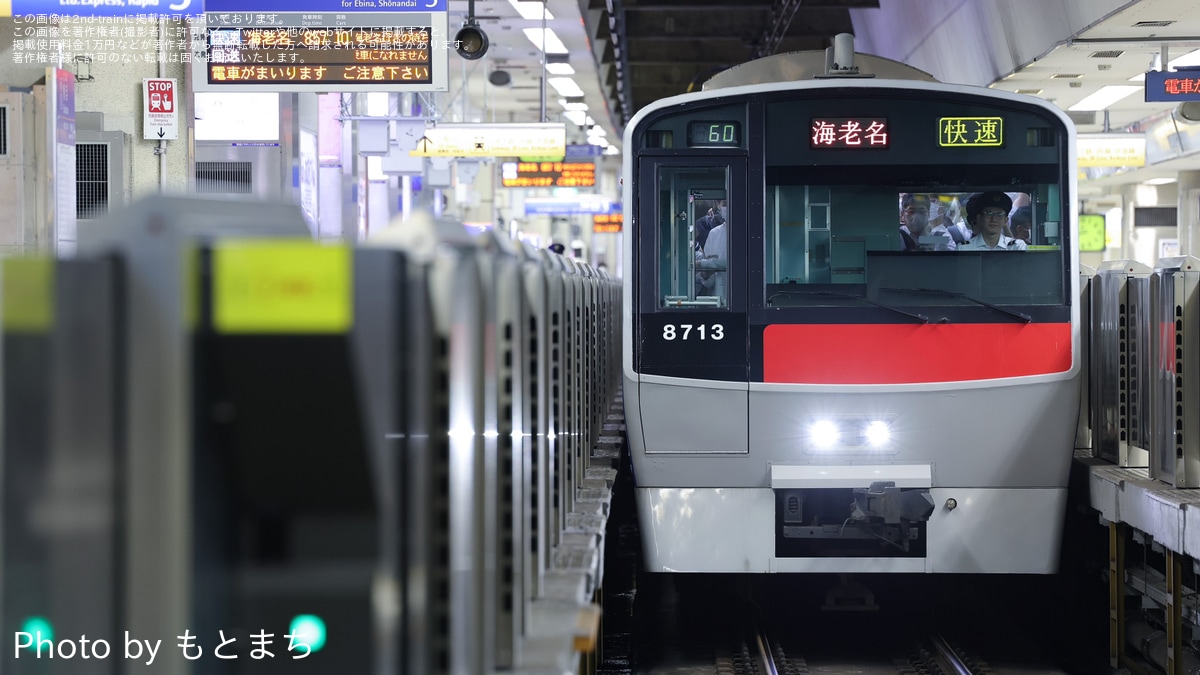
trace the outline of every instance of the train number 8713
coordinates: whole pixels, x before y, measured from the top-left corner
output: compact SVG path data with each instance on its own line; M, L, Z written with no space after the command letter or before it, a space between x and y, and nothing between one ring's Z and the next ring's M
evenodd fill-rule
M701 340L711 340L718 341L724 339L725 333L723 324L716 323L711 325L705 324L665 324L663 328L662 338L667 341L696 339Z

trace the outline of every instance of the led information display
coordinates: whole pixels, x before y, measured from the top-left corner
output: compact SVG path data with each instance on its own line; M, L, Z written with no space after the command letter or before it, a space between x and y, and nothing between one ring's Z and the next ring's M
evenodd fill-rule
M740 147L741 126L739 121L693 121L688 123L688 147Z
M1182 69L1177 71L1151 71L1146 73L1145 82L1145 101L1149 102L1194 101L1200 101L1200 69Z
M946 147L997 147L1003 145L1003 117L944 117L939 119L939 145Z
M323 13L260 14L206 13L206 30L196 32L194 87L200 91L439 91L446 90L448 52L453 48L446 38L446 13Z
M618 233L622 231L623 225L623 213L600 214L593 214L593 233Z
M847 149L886 149L891 144L887 119L882 117L859 117L855 118L811 118L810 146L816 149L832 148Z
M503 187L594 187L596 183L595 165L592 161L578 162L545 161L541 162L503 162L501 176Z

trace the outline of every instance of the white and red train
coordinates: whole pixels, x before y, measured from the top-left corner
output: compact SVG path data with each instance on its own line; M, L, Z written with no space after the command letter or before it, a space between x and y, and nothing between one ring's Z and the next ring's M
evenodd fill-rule
M1080 394L1081 351L1073 126L1063 113L1044 100L983 88L940 84L923 72L883 59L858 55L861 68L827 72L824 59L797 54L771 57L719 74L704 90L659 101L637 113L625 134L624 393L646 568L658 572L728 572L1054 573L1057 567Z

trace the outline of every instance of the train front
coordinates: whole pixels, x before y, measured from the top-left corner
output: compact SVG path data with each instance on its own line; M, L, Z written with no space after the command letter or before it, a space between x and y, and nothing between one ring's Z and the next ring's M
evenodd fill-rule
M800 572L1051 573L1056 572L1079 399L1080 354L1073 133L1067 118L1044 102L985 89L893 80L845 79L750 86L667 99L638 114L626 139L625 399L647 570L663 572Z

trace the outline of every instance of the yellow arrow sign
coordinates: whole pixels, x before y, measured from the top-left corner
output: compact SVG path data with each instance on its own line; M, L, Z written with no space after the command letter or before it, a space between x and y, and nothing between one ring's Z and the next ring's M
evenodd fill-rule
M508 157L532 155L545 156L562 156L566 152L565 126L560 123L548 124L444 124L426 129L423 137L418 140L416 149L409 152L411 156L446 157Z

